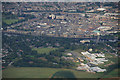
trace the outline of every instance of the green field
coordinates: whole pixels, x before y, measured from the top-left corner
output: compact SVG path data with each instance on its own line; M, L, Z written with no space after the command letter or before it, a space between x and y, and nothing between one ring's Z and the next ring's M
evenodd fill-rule
M118 73L120 70L120 69L114 69L114 70L107 74L104 78L107 78L112 76L117 77L119 76Z
M77 71L69 69L63 69L57 68L59 69L55 68L46 68L32 67L22 67L18 68L12 67L13 68L8 68L2 71L4 72L2 74L3 78L50 78L55 74L61 71L68 71L72 72L75 76L77 78L97 78L101 76L103 75L101 73L97 73L97 74L80 71Z
M46 54L50 52L51 51L58 49L56 48L33 48L34 51L35 49L38 53L43 54L41 53L46 53Z
M3 19L3 23L4 22L9 25L10 24L20 21L17 19Z
M50 78L54 76L59 76L57 75L63 76L63 74L59 74L64 72L69 73L67 74L66 75L66 76L70 76L68 75L70 73L67 72L71 72L70 74L72 74L74 77L79 78L99 78L103 77L107 78L116 77L118 76L118 69L115 69L111 72L105 75L103 74L105 73L91 73L80 71L73 70L69 69L57 68L47 68L33 67L23 67L15 68L17 67L13 67L5 69L4 69L2 73L3 78Z

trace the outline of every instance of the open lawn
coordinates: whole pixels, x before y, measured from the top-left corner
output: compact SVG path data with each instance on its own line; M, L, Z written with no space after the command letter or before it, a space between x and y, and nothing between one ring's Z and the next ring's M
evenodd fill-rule
M51 51L58 49L56 48L33 48L34 51L35 49L38 53L43 54L41 53L46 53L46 54L50 52Z
M59 69L55 68L46 68L32 67L22 67L18 68L12 67L13 68L8 68L4 70L3 71L2 77L3 76L5 78L50 78L55 74L61 71L68 71L72 72L75 77L78 78L96 78L101 76L102 74L101 73L97 73L97 74L80 71L77 71L69 69L63 69L57 68Z
M44 68L30 67L22 67L18 68L10 68L6 69L3 71L3 75L2 76L6 78L48 78L57 71L59 71L59 69L56 69Z

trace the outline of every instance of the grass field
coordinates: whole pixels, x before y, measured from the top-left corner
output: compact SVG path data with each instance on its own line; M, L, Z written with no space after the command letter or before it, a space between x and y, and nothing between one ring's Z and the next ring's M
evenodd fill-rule
M51 78L53 75L54 74L57 72L62 71L70 71L74 74L76 78L97 78L101 76L102 74L101 73L97 73L97 74L80 71L78 71L67 69L62 69L58 68L60 69L52 68L46 68L32 67L22 67L18 68L12 67L13 68L8 68L2 71L4 72L2 74L3 78Z
M41 53L46 53L46 54L50 52L51 51L58 49L56 48L33 48L34 51L35 49L38 53L43 54Z
M77 78L105 78L118 77L118 70L120 70L120 69L115 69L109 73L105 75L103 74L105 73L91 73L80 71L73 70L69 69L57 68L47 68L33 67L23 67L15 68L17 67L13 67L5 69L4 69L2 73L2 77L5 78L49 78L53 77L53 75L57 74L58 76L58 73L63 72L68 72L68 71L72 73L72 75L73 75ZM62 75L64 74L60 74L60 76Z
M10 24L20 21L17 19L3 19L3 23L4 22L9 25Z
M114 77L118 77L119 76L118 73L120 70L120 69L114 69L114 70L107 74L104 78L107 78L113 76Z

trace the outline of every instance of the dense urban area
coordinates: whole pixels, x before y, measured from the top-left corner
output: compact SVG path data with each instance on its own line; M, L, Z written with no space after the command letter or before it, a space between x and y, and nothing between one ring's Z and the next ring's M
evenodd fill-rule
M20 78L22 74L27 75L28 78L32 76L25 74L27 73L27 69L31 68L35 70L36 67L40 69L55 69L56 72L51 71L45 71L47 72L41 70L41 74L42 74L51 74L47 76L44 75L45 78L52 77L52 78L57 77L70 77L68 78L75 77L67 74L71 72L66 72L66 76L60 76L61 75L65 74L65 71L70 71L74 73L76 78L90 77L94 78L103 77L118 77L118 71L120 68L118 58L120 57L119 48L120 44L119 40L120 38L119 33L120 35L119 21L120 17L119 16L119 10L117 2L2 2L2 29L1 27L2 34L2 61L3 77L7 78L11 77L15 77L16 71L23 69L23 72L17 72L21 75L16 76ZM82 73L87 74L82 76ZM92 76L85 76L90 74ZM42 75L40 76L38 77L43 77ZM57 69L61 69L61 71ZM33 74L34 72L30 74Z

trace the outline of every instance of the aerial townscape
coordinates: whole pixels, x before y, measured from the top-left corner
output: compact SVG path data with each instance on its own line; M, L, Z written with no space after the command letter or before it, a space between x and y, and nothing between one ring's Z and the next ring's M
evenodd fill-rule
M2 67L3 75L2 73L3 78L106 78L119 77L118 72L120 69L120 64L118 60L119 56L120 42L119 43L120 35L119 37L120 32L119 23L120 18L119 15L119 2L2 2L2 29L1 27L2 35L2 54L0 54L2 57Z

